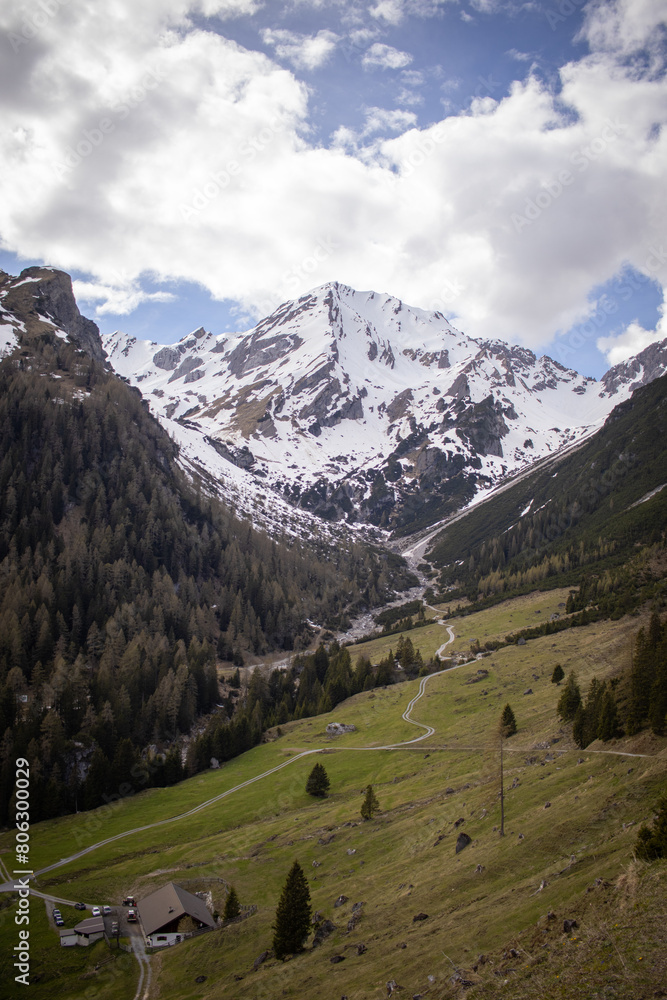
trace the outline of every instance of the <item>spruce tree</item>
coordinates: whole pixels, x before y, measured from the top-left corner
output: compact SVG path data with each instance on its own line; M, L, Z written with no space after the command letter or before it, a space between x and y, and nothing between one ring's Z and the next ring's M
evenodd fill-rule
M361 815L364 820L368 820L372 819L373 813L381 807L373 791L372 785L369 784L366 789L365 797L361 807Z
M563 721L570 721L574 719L578 708L581 703L581 692L576 680L575 672L571 672L568 677L565 687L559 699L557 710Z
M552 683L559 684L564 677L564 672L562 667L560 663L557 663L554 668L551 679Z
M323 765L319 763L316 763L310 773L306 785L306 792L311 795L318 797L326 797L330 785L330 781Z
M235 919L240 913L240 903L235 888L231 886L226 899L223 914L223 920L226 921Z
M289 954L293 954L303 950L304 942L310 932L311 910L310 892L306 878L298 862L295 861L287 877L278 905L274 925L273 950L277 958L283 959Z
M504 737L509 737L513 735L517 732L517 725L515 716L511 707L508 702L504 709L501 718L501 724Z

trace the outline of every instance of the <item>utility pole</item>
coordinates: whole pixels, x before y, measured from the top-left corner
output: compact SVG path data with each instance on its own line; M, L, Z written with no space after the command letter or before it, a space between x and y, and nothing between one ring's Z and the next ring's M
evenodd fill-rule
M501 813L500 836L504 836L504 790L503 757L504 729L503 725L501 724L499 732L500 746L500 801Z

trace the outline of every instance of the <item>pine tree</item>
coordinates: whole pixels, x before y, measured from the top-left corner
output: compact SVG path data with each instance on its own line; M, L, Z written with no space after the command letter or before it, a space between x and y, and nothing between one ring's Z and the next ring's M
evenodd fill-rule
M552 683L559 684L564 677L564 671L560 663L557 663L554 668L551 679Z
M310 932L311 904L308 883L299 863L295 861L287 877L278 905L274 926L273 948L276 958L284 959L288 954L293 954L303 950L304 942Z
M517 732L517 725L515 716L511 707L508 702L504 709L501 718L501 725L505 738L512 736Z
M223 914L223 920L227 921L235 919L240 913L240 903L235 888L231 886L226 899Z
M330 786L330 781L325 769L322 764L316 763L311 771L306 784L306 792L311 795L318 797L326 797L328 791Z
M581 692L576 680L575 672L571 672L568 677L565 687L559 699L557 710L563 721L570 721L574 719L578 708L581 703Z
M368 820L372 819L373 813L381 807L373 791L372 785L369 784L366 789L365 797L361 807L361 815L364 820Z

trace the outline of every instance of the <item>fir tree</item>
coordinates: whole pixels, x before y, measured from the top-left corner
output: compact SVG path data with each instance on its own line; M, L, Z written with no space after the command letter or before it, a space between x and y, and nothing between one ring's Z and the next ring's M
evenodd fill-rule
M551 679L552 683L559 684L564 677L564 671L560 663L557 663L554 668Z
M371 785L369 784L366 789L365 797L361 807L361 815L364 820L368 820L372 819L373 813L381 808Z
M557 712L564 721L569 721L573 720L581 703L581 692L576 680L575 672L571 672L568 677L565 687L558 702Z
M240 903L235 888L231 886L226 899L223 914L223 920L227 921L235 919L240 913Z
M310 892L305 875L298 862L295 861L287 877L278 905L274 926L273 948L276 958L284 959L288 954L293 954L303 950L304 942L310 932L311 910Z
M316 763L309 775L306 785L306 792L311 795L318 797L326 797L328 791L330 786L330 781L325 769L322 764Z
M513 735L517 732L517 725L515 716L511 707L508 702L504 709L501 718L501 726L503 731L503 735L507 738Z

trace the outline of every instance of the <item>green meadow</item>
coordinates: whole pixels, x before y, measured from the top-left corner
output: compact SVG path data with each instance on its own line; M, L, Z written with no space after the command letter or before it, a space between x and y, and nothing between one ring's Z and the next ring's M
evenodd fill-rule
M510 646L431 678L412 718L437 730L429 739L397 749L380 748L415 738L422 731L400 718L420 684L416 680L357 695L325 716L289 723L248 754L169 789L141 791L107 807L34 826L30 862L39 870L111 836L134 831L39 877L33 887L66 899L117 905L128 892L140 898L172 879L192 891L208 889L221 912L227 883L235 886L241 903L258 907L250 918L153 955L150 997L178 1000L217 998L359 998L387 996L387 981L396 980L407 996L530 997L631 998L656 995L664 980L667 862L642 865L632 859L636 834L667 782L667 740L645 734L579 750L555 713L559 690L550 680L555 663L576 671L584 694L593 676L610 676L625 666L642 618L623 617ZM31 898L32 994L37 997L134 998L139 972L137 961L100 943L91 948L61 949L42 900ZM308 875L313 907L336 926L322 945L284 962L269 957L254 971L254 960L271 946L271 926L285 876L296 858ZM526 596L452 622L457 638L448 651L466 652L472 641L500 637L559 611L567 590ZM504 748L505 836L500 838L498 719L509 701L519 726ZM316 759L325 766L331 785L328 799L314 799L305 793L306 779ZM443 626L434 624L409 633L426 658L448 638ZM8 897L0 914L0 954L11 956L15 931ZM369 823L360 818L363 791L372 782L382 809ZM398 635L350 648L374 659L398 639ZM174 818L284 763L280 769L183 818ZM325 726L332 720L356 726L355 731L330 739ZM0 838L5 866L11 870L11 833ZM357 925L347 931L354 903L363 903ZM459 833L470 836L469 845L456 854ZM565 934L563 919L576 919L578 927ZM77 912L61 906L68 927Z

